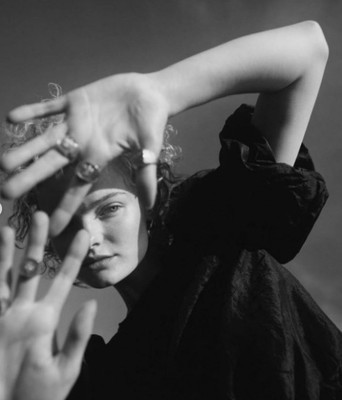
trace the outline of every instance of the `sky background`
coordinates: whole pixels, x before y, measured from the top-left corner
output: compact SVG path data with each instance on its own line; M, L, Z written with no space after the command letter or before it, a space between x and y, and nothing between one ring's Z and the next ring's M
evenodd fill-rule
M342 143L341 138L342 116L342 82L340 78L342 67L342 2L337 0L94 0L1 0L0 6L0 112L2 117L12 108L21 104L35 102L48 97L48 82L60 83L64 92L111 74L130 71L147 72L157 70L186 57L242 35L311 19L318 21L324 30L330 49L330 58L321 90L314 110L305 141L313 156L317 168L326 179L330 193L330 198L300 255L287 266L299 279L334 322L342 329L342 184ZM192 173L200 169L217 167L218 139L217 135L226 117L242 102L254 103L256 96L246 95L223 99L189 111L174 118L172 122L178 132L175 142L183 147L183 157L178 167L180 172ZM74 288L63 313L61 332L63 336L71 316L85 299L95 297L99 302L99 310L94 331L109 339L125 315L125 306L116 291L111 288L104 290L89 290ZM3 202L4 209L0 219L0 225L6 224L11 204ZM42 294L50 282L43 280Z

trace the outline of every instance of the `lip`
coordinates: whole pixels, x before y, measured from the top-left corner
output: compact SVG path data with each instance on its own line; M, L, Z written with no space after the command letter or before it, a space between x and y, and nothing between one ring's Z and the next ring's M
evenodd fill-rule
M88 268L92 270L98 270L107 268L112 259L116 257L116 254L109 256L103 256L94 258L90 258L86 259L83 265L84 268Z

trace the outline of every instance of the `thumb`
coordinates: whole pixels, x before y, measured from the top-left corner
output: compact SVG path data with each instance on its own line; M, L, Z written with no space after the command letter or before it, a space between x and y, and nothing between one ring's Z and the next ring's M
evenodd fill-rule
M149 164L143 166L139 168L136 174L136 181L138 196L145 208L150 209L153 207L156 198L157 192L157 164Z
M70 326L64 345L60 354L60 360L61 368L66 371L71 369L71 371L78 372L79 368L81 364L87 343L92 332L97 309L97 304L95 300L92 300L85 303L75 316Z
M167 122L167 114L162 107L163 112L157 112L149 115L150 119L140 126L139 147L140 147L139 158L136 165L137 169L135 179L139 198L146 209L150 209L153 207L157 193L157 165L164 138L165 127Z

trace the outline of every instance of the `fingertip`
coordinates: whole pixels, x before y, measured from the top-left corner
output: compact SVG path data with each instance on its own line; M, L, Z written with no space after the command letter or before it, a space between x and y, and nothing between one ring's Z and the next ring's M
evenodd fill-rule
M19 197L21 193L17 190L17 186L12 184L11 181L7 181L9 182L5 182L1 190L1 196L6 200L13 200L18 197Z
M77 232L76 237L77 240L83 243L84 241L89 247L89 244L90 236L88 231L84 229L82 229Z
M16 119L16 109L12 109L14 110L9 111L6 117L6 121L7 123L11 123L12 124L17 122Z
M15 124L18 123L23 122L29 118L29 115L27 115L28 106L24 105L23 105L13 109L8 112L6 120L11 123Z
M10 172L12 170L12 166L10 161L11 161L9 156L9 152L3 154L0 159L0 167L3 171L8 172Z
M14 241L15 235L14 229L8 226L5 226L0 229L0 237L1 243L8 243L12 241Z
M36 233L33 232L39 232L39 235L43 235L43 237L47 238L49 227L49 218L45 212L41 211L37 211L33 214L32 219L32 223L30 231L31 235Z
M138 188L138 196L142 204L146 210L151 210L153 207L155 203L156 195L150 188L147 188L143 186L142 186Z
M83 199L91 188L91 184L80 185L75 176L71 181L69 186L63 196L57 208L55 209L50 217L50 229L49 233L51 237L56 236L62 232L70 222L74 214L78 209L82 203Z
M50 238L53 238L57 236L61 233L62 230L61 230L57 227L51 222L49 226L48 234Z
M60 209L56 209L52 214L50 217L49 234L50 237L55 237L59 235L69 223L71 218L70 214L65 212L65 211Z
M5 119L5 122L9 124L12 124L13 122L11 115L11 112L10 112L6 115Z
M157 193L157 170L156 165L148 165L139 170L136 179L138 194L140 200L146 209L151 209L154 205Z
M49 219L48 215L44 211L38 210L39 211L35 211L33 215L33 220L36 224L41 225L46 225L49 223Z
M87 253L89 249L90 240L89 235L89 234L86 230L82 229L76 233L71 245L69 249L70 249L71 254L74 254L79 260L83 260Z

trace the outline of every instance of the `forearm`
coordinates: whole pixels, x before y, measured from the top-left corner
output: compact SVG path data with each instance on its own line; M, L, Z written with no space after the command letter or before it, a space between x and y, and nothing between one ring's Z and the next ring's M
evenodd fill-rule
M170 116L190 108L224 96L242 93L267 93L281 91L300 79L319 63L325 65L327 54L327 47L324 37L318 24L309 21L294 25L241 37L232 41L191 57L150 75L157 83L168 100Z

